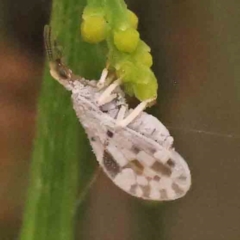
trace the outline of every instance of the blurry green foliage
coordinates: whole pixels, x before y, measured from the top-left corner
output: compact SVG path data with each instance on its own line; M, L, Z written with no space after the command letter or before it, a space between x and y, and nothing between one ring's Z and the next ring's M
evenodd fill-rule
M48 239L55 240L69 240L74 239L74 222L77 199L87 184L91 179L95 168L96 162L90 149L89 144L73 110L69 92L64 89L50 76L48 64L46 64L41 91L39 98L38 105L37 130L35 139L30 172L29 188L20 240L44 240ZM88 78L98 78L105 62L105 58L102 52L101 46L93 46L82 41L79 31L81 15L86 2L83 0L54 0L52 7L52 14L51 25L54 35L63 48L64 61L68 64L73 71Z

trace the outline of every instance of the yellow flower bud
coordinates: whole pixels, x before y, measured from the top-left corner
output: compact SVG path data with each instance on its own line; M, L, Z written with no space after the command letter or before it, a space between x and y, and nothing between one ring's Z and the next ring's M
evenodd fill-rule
M133 85L134 91L134 95L141 101L157 97L157 90L158 86L156 77L150 69L148 69L148 74L144 74L144 81L139 81Z
M139 35L138 31L132 28L128 28L124 30L118 30L114 32L114 43L118 50L124 52L128 53L132 53L137 47L139 40Z
M138 58L136 60L145 66L150 68L152 66L153 62L152 55L148 52L143 52L143 53L136 55L135 58Z
M107 24L103 16L90 16L86 18L85 18L82 23L81 26L81 34L84 40L85 41L89 43L97 43L102 41L106 39L107 31Z
M129 10L127 10L128 18L132 28L137 29L138 25L138 18L135 13Z
M124 81L122 82L127 82L132 81L132 78L134 67L133 63L129 61L124 61L116 65L116 71L117 77L122 79Z

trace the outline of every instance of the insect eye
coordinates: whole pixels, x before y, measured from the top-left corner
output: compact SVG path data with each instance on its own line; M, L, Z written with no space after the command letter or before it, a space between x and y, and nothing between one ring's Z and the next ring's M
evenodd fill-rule
M57 71L61 79L68 79L70 76L70 71L66 68L60 63L58 63L57 66Z

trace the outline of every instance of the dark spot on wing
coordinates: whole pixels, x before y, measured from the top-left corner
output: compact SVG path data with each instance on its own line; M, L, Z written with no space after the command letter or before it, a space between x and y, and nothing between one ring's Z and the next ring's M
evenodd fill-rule
M90 137L90 141L95 142L96 141L95 137Z
M107 132L107 136L110 138L112 138L114 136L113 131L112 133L109 129Z
M184 181L188 178L186 177L187 176L181 175L178 177L176 178L179 179L180 181Z
M105 151L104 153L103 160L103 165L105 169L112 178L114 178L120 171L120 166L118 164L109 153Z
M126 166L126 168L130 168L133 169L136 174L141 175L143 172L144 168L139 161L135 159L135 160L130 161Z
M170 176L171 174L171 169L167 166L166 166L163 164L157 161L155 161L155 163L151 166L151 170L152 169L157 172L163 175Z
M153 178L153 180L158 181L160 181L161 177L160 177L157 175L156 174Z
M160 196L162 200L164 200L168 199L168 196L166 190L162 189L161 191L160 189Z
M141 151L140 150L138 147L134 146L132 146L132 151L136 154L137 154Z
M149 152L151 155L155 155L153 154L157 151L153 148L149 148Z
M152 178L147 176L146 178L149 183L152 179Z
M154 128L151 134L152 136L156 130L156 128Z
M170 158L167 162L166 161L167 165L171 167L171 168L175 166L175 162L171 159Z
M174 183L172 183L172 189L175 191L176 195L183 195L184 193L184 192L180 187L178 184Z
M140 187L143 191L143 197L149 198L151 187L149 185L145 186L141 186L140 184Z
M131 194L136 195L136 189L138 185L134 184L136 185L132 185L129 191L131 192L129 193L133 193Z

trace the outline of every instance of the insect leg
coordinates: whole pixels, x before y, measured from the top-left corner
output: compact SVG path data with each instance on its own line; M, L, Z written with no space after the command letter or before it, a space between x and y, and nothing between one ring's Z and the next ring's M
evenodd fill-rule
M101 89L105 86L105 83L107 78L108 72L107 68L104 68L102 72L101 76L97 84L97 86L100 90Z
M100 105L98 106L101 106L105 104L110 102L117 97L117 94L115 93L113 94L111 94L107 96L102 100Z
M147 100L146 100L142 102L134 109L133 109L127 117L117 122L117 126L120 127L125 127L129 124L142 112L143 112L148 105L148 104L153 102L156 99L149 99Z
M109 97L113 94L112 93L121 83L122 82L121 79L118 79L116 80L111 84L107 87L98 99L97 104L98 106L102 106L102 105L107 103L108 102L109 102L114 99L116 96L112 98L113 97ZM110 99L112 99L109 101L105 101L109 99Z
M125 105L121 105L121 107L117 115L116 120L117 122L121 122L124 118L127 110L128 108L128 106L124 104Z
M115 76L110 74L109 76L108 68L107 67L103 69L101 76L98 82L97 83L97 88L100 90L107 86L109 86L112 81L113 81L114 77Z

